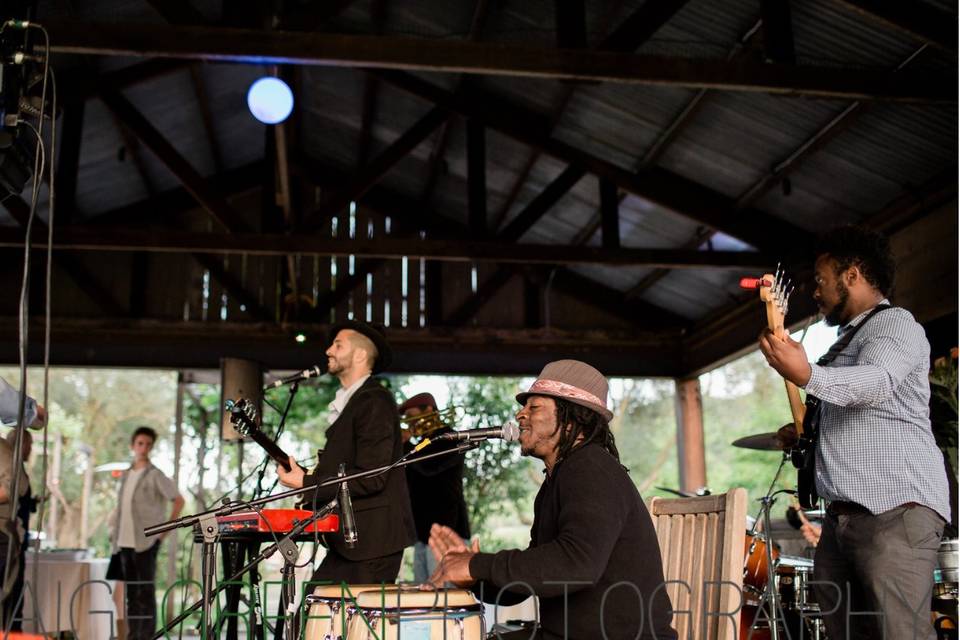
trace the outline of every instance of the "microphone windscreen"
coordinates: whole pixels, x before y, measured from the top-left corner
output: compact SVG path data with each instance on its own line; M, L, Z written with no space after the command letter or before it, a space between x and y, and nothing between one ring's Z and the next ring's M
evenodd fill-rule
M502 427L502 440L510 442L519 440L520 431L518 426L513 421L507 421Z

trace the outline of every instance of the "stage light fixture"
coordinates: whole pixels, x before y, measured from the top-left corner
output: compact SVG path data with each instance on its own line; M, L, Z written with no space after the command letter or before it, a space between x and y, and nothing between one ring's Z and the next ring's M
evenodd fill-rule
M292 92L288 85L281 79L274 77L264 77L255 81L250 87L247 94L247 102L249 110L256 119L265 124L277 124L283 122L288 117L292 110L294 100Z

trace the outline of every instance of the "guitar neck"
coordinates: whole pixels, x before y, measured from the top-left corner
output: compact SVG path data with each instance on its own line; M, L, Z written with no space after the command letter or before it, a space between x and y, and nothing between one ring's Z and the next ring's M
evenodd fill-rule
M796 431L799 436L804 436L804 428L803 426L806 408L801 399L798 387L793 383L788 380L784 380L792 416Z
M275 461L287 471L291 470L289 461L289 457L274 441L269 438L261 431L257 429L248 436L262 447L268 454Z
M784 380L793 421L798 435L803 436L804 432L803 425L806 407L800 396L798 387L788 380ZM785 328L783 314L776 305L767 300L766 309L768 327L776 338L786 342L788 335ZM773 280L773 276L765 275L763 279Z

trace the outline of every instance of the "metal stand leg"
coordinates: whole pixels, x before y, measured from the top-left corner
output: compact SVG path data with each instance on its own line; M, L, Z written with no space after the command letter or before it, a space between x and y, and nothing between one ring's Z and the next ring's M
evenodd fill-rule
M284 560L284 564L281 570L282 589L280 602L281 612L284 616L282 625L278 623L275 633L275 640L281 640L285 637L289 640L297 640L297 624L299 618L296 614L296 605L297 601L296 588L295 565L299 552L298 547L291 539L281 540L279 549Z
M214 582L216 570L216 556L218 525L215 516L202 519L200 525L204 541L202 545L202 603L201 626L201 640L212 640L215 636L212 612L212 602L214 594Z

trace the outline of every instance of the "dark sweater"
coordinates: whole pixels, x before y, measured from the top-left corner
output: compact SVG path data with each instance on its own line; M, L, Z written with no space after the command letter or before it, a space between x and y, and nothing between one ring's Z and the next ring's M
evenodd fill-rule
M635 639L642 625L641 639L677 637L671 626L670 602L663 586L662 559L651 518L633 482L618 461L599 445L589 444L569 454L545 480L536 498L530 546L524 550L507 550L492 554L479 553L470 560L470 573L479 581L474 589L488 603L515 604L534 593L540 597L540 624L546 638L566 638L570 640L595 640L603 637L601 623L609 640Z
M436 523L450 527L466 540L471 537L467 510L463 494L464 455L460 453L428 459L418 463L411 464L406 467L406 473L417 537L423 544L428 542L432 524ZM459 442L441 442L429 445L424 454L458 447ZM450 432L451 428L445 428L431 434L431 438ZM408 443L405 447L407 451L412 450L413 446Z

